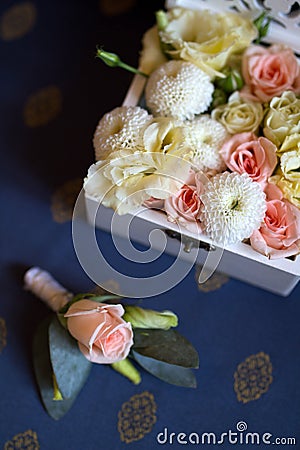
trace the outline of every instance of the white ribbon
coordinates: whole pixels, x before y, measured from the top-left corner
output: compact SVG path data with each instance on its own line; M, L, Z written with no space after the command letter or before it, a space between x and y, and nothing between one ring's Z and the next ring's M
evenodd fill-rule
M68 291L55 280L49 272L43 270L38 267L32 267L25 273L24 277L25 289L30 291L47 304L53 311L58 312L66 303L72 299L73 295L72 293Z

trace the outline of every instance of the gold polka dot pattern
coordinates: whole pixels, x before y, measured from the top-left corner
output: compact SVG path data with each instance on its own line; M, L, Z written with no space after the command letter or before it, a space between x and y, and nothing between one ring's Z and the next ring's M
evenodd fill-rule
M29 2L23 2L15 5L10 8L4 12L0 20L0 35L2 40L7 41L11 41L22 37L28 33L34 26L36 21L37 13L36 9L33 3Z
M146 391L142 393L132 396L129 401L124 403L118 415L118 429L121 441L128 443L142 439L145 435L151 431L156 421L156 411L157 409L154 397L151 393Z
M272 366L269 355L268 355L263 352L257 354L251 355L238 365L237 369L234 375L234 387L238 401L245 403L259 399L261 395L267 392L273 380L272 373Z
M62 107L62 94L59 88L53 85L54 86L48 86L39 90L31 95L27 100L25 104L23 115L25 124L29 127L36 127L44 125L48 123L58 116L61 111Z
M55 191L53 195L52 194L51 205L52 217L55 222L62 223L72 220L73 210L74 206L77 198L82 188L83 180L80 178L76 178L67 181Z
M99 5L100 10L103 14L108 16L112 16L124 13L131 9L135 4L137 0L100 0Z
M40 449L40 444L39 446L38 438L36 432L32 431L30 429L22 433L20 433L14 436L13 439L5 443L4 450L36 450Z
M204 283L198 283L198 279L203 266L199 265L196 268L195 278L198 286L198 289L202 292L208 293L219 289L229 281L229 277L226 275L220 272L214 272L212 276Z

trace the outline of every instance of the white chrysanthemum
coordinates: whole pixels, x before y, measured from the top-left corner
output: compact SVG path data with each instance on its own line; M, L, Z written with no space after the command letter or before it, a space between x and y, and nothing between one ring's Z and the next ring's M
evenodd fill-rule
M204 187L204 193L199 196L204 204L200 218L207 233L214 241L224 245L229 244L237 243L250 236L254 230L259 228L264 217L266 209L265 195L258 183L252 181L250 177L246 174L241 174L225 172L216 175L207 182Z
M212 96L214 87L210 80L209 76L192 63L174 60L164 63L151 74L146 85L145 94L146 104L154 116L167 116L183 120L187 119L192 120L194 116L207 110L212 100Z
M127 150L142 150L143 146L142 137L141 133L144 127L153 117L144 109L138 106L120 106L107 113L100 119L95 132L93 140L96 160L104 160L112 151Z
M186 144L190 146L194 151L194 155L192 160L192 164L196 170L206 171L211 169L220 172L225 170L226 166L220 154L221 147L229 136L225 127L215 120L211 118L208 114L201 115L203 116L198 117L191 121L184 122Z

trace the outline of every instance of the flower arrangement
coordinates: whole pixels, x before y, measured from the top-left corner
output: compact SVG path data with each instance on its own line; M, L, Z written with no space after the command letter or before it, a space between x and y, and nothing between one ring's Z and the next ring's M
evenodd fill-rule
M208 9L202 11L176 7L166 11L157 11L155 25L144 33L138 69L129 69L145 76L144 97L139 105L118 107L106 113L99 121L93 139L96 161L89 169L84 182L85 192L105 206L112 208L119 214L134 213L141 207L154 208L166 215L169 221L210 238L219 245L230 245L241 241L246 242L256 251L270 259L296 256L300 251L300 187L299 179L300 157L300 66L292 49L283 44L262 45L261 38L267 34L270 19L264 13L253 21L233 12L213 12ZM97 55L109 65L124 67L118 56L99 49Z
M46 303L53 312L39 325L34 337L33 350L34 368L44 406L51 417L57 420L64 416L71 407L87 379L93 363L109 366L136 384L141 383L141 376L137 366L169 384L186 387L196 387L196 379L192 369L198 368L199 362L198 353L189 341L174 329L178 324L178 317L171 311L156 311L131 304L126 304L121 297L108 293L100 295L89 293L74 295L61 286L49 273L37 267L31 267L24 275L25 289L30 291Z

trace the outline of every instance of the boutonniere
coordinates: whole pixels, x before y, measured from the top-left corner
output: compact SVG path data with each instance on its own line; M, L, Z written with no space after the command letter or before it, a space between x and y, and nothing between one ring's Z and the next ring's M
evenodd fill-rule
M178 318L173 311L157 311L126 303L126 299L109 293L101 295L89 293L74 295L61 286L49 273L34 266L26 272L24 277L25 289L30 291L47 304L52 311L36 330L33 345L33 358L35 374L45 408L51 417L58 420L69 410L87 380L93 364L101 365L103 370L110 367L136 384L141 383L141 373L139 369L146 371L165 382L184 387L196 387L196 378L192 369L198 368L199 362L198 353L191 343L175 329L178 325Z

